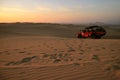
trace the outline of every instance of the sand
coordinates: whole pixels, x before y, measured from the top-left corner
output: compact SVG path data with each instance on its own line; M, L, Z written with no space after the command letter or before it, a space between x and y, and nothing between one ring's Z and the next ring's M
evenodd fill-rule
M0 40L0 80L120 80L120 40L118 39L87 39L67 38L58 37L44 36L18 36L14 37L10 37L2 38Z
M69 38L76 38L76 34L82 29L85 29L83 28L90 26L88 25L84 25L80 24L76 25L70 24L58 24L42 23L0 23L0 38L12 37L25 36L45 36L54 37ZM120 25L103 25L105 26L101 26L107 31L107 34L101 38L106 39L120 39Z
M113 27L109 27L105 25L104 28L106 29L107 33L102 39L80 39L76 38L76 33L81 29L85 28L85 25L60 24L38 23L0 23L0 80L120 80L120 31L119 24L117 27L112 25L111 26Z

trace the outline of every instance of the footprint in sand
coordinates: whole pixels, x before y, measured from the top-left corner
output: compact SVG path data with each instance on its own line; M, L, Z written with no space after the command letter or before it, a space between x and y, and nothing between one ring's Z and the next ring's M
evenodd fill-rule
M31 55L33 53L27 53L27 55Z
M74 66L80 66L80 63L73 63Z
M102 49L107 49L104 47L102 47Z
M100 49L95 49L96 51L100 51Z
M93 55L92 58L93 59L97 61L101 60L100 59L98 55Z
M79 50L82 52L84 52L84 50L82 49Z
M52 62L54 63L58 63L62 60L60 59L56 59Z
M38 45L38 47L41 47L41 45Z
M116 51L112 49L111 49L112 52Z
M8 51L5 51L0 54L2 54L3 53L7 55L12 54Z
M15 51L21 50L19 49L12 49Z
M1 55L3 52L0 52Z
M7 53L5 54L7 55L12 54L9 52Z
M69 48L68 52L74 52L76 50L71 47L67 47Z
M77 59L80 61L83 59L79 58Z
M21 51L18 53L26 53L26 51Z

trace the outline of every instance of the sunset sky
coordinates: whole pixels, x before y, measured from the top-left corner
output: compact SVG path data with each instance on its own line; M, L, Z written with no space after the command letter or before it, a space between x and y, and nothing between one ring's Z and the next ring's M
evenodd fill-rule
M57 23L84 23L97 22L112 23L119 24L120 22L120 0L0 0L0 22L40 22Z

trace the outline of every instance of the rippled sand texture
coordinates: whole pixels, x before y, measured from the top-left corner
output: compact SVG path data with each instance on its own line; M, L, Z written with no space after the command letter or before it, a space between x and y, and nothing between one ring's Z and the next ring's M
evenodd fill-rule
M28 37L14 37L4 38L0 39L0 80L120 80L120 53L119 55L120 49L120 43L119 39L83 39L67 38L47 37L34 36L30 36Z

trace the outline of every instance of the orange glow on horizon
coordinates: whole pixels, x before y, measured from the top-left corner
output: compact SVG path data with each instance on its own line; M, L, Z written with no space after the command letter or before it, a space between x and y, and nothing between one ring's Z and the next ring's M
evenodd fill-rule
M118 0L109 0L111 1L106 0L102 1L103 0L94 0L90 1L80 0L45 0L33 0L35 1L29 0L2 0L0 4L0 22L36 22L59 23L84 23L97 22L114 23L119 23L120 20L119 19L120 15L118 14L120 13L119 6L120 1Z
M49 8L43 7L39 8L35 9L37 10L31 11L20 8L2 8L0 15L0 22L73 22L82 20L81 21L81 22L87 20L90 16L85 13L81 12L83 11L80 12L76 11L73 13L70 9L64 8L60 8L60 9L56 11Z

